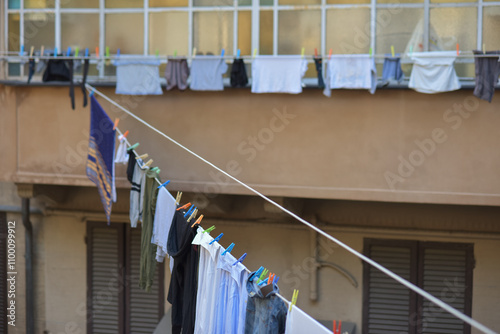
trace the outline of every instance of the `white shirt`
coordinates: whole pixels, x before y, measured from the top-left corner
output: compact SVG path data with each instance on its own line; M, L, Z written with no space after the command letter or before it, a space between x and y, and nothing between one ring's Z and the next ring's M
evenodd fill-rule
M145 183L146 173L149 168L141 168L137 162L136 162L133 173L131 190L130 195L130 207L129 214L131 225L133 228L137 227L137 223L139 220L142 221L143 203L143 192L145 187Z
M162 95L163 93L161 87L159 71L160 60L156 57L149 57L149 59L145 59L143 55L122 55L113 63L116 67L116 94L135 95Z
M223 58L219 56L196 56L192 61L190 71L191 80L190 85L190 90L203 91L221 91L224 89L223 84L223 74L227 72L228 67Z
M333 332L328 329L312 318L296 306L292 306L291 312L289 308L286 324L285 334L302 334L306 333L323 334L330 334Z
M175 199L165 187L160 187L157 198L155 215L154 220L153 232L151 242L157 245L156 261L163 262L165 257L167 256L167 244L168 236L174 215L176 211L176 204Z
M412 59L414 63L409 82L409 88L415 89L418 92L430 94L458 90L461 86L453 65L456 58L456 51L435 51L433 52L414 52L412 55Z
M292 56L257 56L252 64L252 82L251 93L284 93L297 94L302 92L302 85L301 81L307 70L308 65L307 60L299 56L294 55Z
M372 95L375 93L377 82L377 75L374 58L366 54L353 54L351 55L333 55L327 62L327 74L325 82L325 86L324 95L329 97L331 94L330 89L368 89Z

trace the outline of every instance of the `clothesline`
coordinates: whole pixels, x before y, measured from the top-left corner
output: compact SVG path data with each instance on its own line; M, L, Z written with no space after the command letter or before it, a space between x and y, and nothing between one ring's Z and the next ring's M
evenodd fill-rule
M482 324L435 297L426 291L389 270L373 260L332 236L322 230L269 198L258 191L215 165L201 156L181 144L120 105L101 92L91 85L85 84L88 90L97 94L136 120L182 149L223 174L256 195L260 197L305 225L364 261L370 265L376 268L385 274L446 311L451 314L484 333L491 334L495 334L495 332Z

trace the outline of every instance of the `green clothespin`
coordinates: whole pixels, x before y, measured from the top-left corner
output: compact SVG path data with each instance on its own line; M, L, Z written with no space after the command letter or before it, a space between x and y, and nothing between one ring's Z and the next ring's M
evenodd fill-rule
M159 57L159 50L157 50L155 51L156 57Z
M79 53L79 49L77 46L75 49L75 57L78 57Z
M110 50L108 46L106 46L106 57L109 58L110 56Z
M270 270L264 269L259 277L258 282L258 283L270 272L268 271Z
M372 57L373 51L371 47L369 49L369 56Z
M213 226L212 226L209 228L203 231L203 233L209 233L215 229L216 229L215 225Z
M177 57L177 50L174 50L174 57Z
M159 174L161 170L160 169L159 167L155 167L151 169L151 171L156 172L158 174Z
M135 143L135 144L131 146L128 148L127 147L127 151L135 150L140 144L139 143Z
M297 305L296 304L298 297L299 290L294 289L294 290L291 303L290 304L290 308L289 310L291 311L293 305Z

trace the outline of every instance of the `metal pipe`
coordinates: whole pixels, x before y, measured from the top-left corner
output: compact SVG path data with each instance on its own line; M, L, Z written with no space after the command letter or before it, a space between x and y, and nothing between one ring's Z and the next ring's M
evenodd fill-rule
M314 265L311 273L310 284L310 300L314 302L318 301L318 272L319 268L318 257L318 233L311 229L310 234L310 243L311 255L314 260ZM316 217L314 215L310 220L311 224L316 224Z
M25 260L26 282L26 334L34 334L34 296L33 273L33 230L30 218L30 198L22 198L22 219L25 230Z

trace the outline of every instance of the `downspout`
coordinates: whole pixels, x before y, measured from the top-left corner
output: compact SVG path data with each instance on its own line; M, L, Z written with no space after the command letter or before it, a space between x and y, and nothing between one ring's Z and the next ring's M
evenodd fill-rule
M25 230L25 260L26 282L26 298L25 302L26 312L26 334L34 334L34 297L33 274L33 230L30 218L30 199L23 197L22 200L22 219Z

